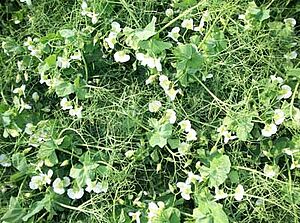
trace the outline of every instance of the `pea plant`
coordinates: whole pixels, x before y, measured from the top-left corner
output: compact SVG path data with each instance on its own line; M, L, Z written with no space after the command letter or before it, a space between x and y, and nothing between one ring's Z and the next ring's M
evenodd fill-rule
M140 1L98 1L88 0L57 2L21 0L7 1L0 9L4 29L0 33L1 46L0 63L3 73L1 77L0 126L0 184L1 222L105 222L194 223L258 222L299 221L300 191L299 183L300 155L299 59L297 53L299 34L296 11L300 4L291 2L231 0L227 1L208 1L178 0L154 2ZM52 6L54 11L48 12L45 8ZM61 16L66 11L66 19Z

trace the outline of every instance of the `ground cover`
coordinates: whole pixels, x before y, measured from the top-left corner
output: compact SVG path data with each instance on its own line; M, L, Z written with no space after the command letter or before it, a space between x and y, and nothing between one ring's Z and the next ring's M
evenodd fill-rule
M300 190L299 182L300 172L300 99L299 88L300 72L298 55L299 41L299 17L300 5L297 1L195 0L160 1L124 0L111 1L107 0L72 1L50 0L7 0L0 4L0 66L2 72L0 76L0 174L0 214L2 222L149 222L155 223L168 222L224 223L229 222L299 222Z

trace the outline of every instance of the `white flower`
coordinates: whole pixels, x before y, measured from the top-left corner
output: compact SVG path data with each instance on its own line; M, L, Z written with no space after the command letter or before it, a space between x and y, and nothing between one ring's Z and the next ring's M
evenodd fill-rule
M199 25L200 26L194 27L194 31L200 32L202 31L205 24L205 21L206 23L209 19L209 12L207 11L205 11L202 16L200 21Z
M91 192L93 191L94 192L98 194L99 193L103 192L107 192L108 188L105 184L101 184L100 182L94 181L92 181L89 177L86 181L87 186L85 190L90 193Z
M178 152L182 155L187 155L185 154L189 153L191 146L191 145L185 142L183 142L179 144L178 148Z
M179 90L175 90L173 87L167 90L165 90L166 95L170 98L171 101L174 101L178 92L179 92Z
M109 48L114 49L114 46L117 42L117 33L111 32L110 33L108 37L104 39L105 43L107 43L109 47Z
M42 76L40 78L40 82L41 84L46 83L47 86L50 86L51 84L51 79L48 79L48 75L43 74L39 75Z
M188 29L193 30L193 19L191 18L189 19L184 19L182 23L181 22L181 27L184 28Z
M20 0L20 2L27 2L25 3L29 6L33 5L32 4L31 0Z
M50 184L51 182L51 178L53 174L53 172L50 168L47 173L47 174L42 173L40 176L41 176L44 183L45 184Z
M157 101L154 101L150 102L148 107L150 112L156 112L160 110L158 109L160 109L162 105L161 102L156 100Z
M70 55L70 59L75 60L81 60L81 58L82 56L80 51L77 52L75 52L71 57Z
M298 160L294 160L291 165L291 169L290 167L291 170L296 168L300 168L300 164L299 164Z
M143 64L145 59L145 54L141 53L136 53L136 59L142 62L142 65L146 65L147 64Z
M197 134L195 130L191 128L187 134L186 136L186 140L189 141L193 141L197 140Z
M57 57L57 66L63 68L63 69L65 68L69 68L70 66L70 59L63 57L59 57L61 56Z
M277 132L277 126L275 124L271 123L272 124L266 124L264 128L263 130L262 128L262 135L266 137L269 137Z
M287 148L283 149L283 152L290 156L293 156L294 151L289 149L290 148Z
M293 18L286 18L288 19L284 19L284 22L285 24L290 26L293 27L296 25L296 20Z
M39 96L37 92L34 92L32 95L32 99L36 102L38 102L40 97Z
M29 110L32 108L29 104L25 103L22 98L19 99L18 97L14 96L13 101L14 105L18 108L16 109L19 109L19 113L21 113L24 109Z
M114 58L116 62L120 62L122 63L126 62L130 60L130 55L126 54L125 51L119 51L114 54Z
M24 46L28 47L33 46L33 41L31 37L27 37L27 39L24 43Z
M180 122L179 123L180 128L181 126L181 130L183 130L188 133L191 129L191 124L189 120L184 120Z
M217 131L221 136L225 136L223 135L227 134L228 131L226 126L225 125L221 125L217 130Z
M24 62L22 61L18 61L17 64L19 72L20 71L25 70Z
M191 186L191 185L184 182L179 182L176 184L177 186L180 190L181 195L183 199L188 200L190 200L190 194L192 193Z
M158 75L151 75L146 81L146 85L150 84L154 82L157 76Z
M18 94L20 96L25 95L25 91L26 85L23 84L21 87L17 88L16 87L13 91L14 94Z
M153 202L150 202L148 205L148 211L149 209L148 216L148 223L154 223L153 220L158 217L159 217L165 206L166 205L162 202L160 200L157 204Z
M280 125L282 122L283 124L283 122L285 118L285 114L283 110L279 109L275 109L274 112L273 118L276 125Z
M176 112L172 109L167 109L166 112L165 117L166 117L170 124L174 124L176 121Z
M36 127L31 123L27 123L25 127L25 130L24 130L26 134L31 135L32 135Z
M132 219L132 221L136 221L134 222L139 223L141 222L140 219L141 212L139 211L135 212L136 213L132 212L129 212L128 214Z
M226 131L224 134L224 142L226 145L229 141L230 140L236 139L237 137L236 136L232 136L230 131Z
M223 191L225 190L221 189L220 191L218 187L216 187L215 190L215 194L214 198L217 200L219 200L224 199L228 197L228 194Z
M206 75L203 75L202 77L202 81L204 81L204 82L208 79L212 78L214 76L212 75L214 74L210 73Z
M92 24L96 24L98 22L98 18L96 18L100 15L98 13L92 12L87 12L86 15L92 19Z
M72 102L70 101L68 101L68 99L64 97L61 101L60 104L63 110L66 110L73 109Z
M83 1L81 5L82 10L81 15L85 16L88 12L87 10L88 6L86 2L87 1Z
M31 179L30 184L29 182L29 187L33 190L37 189L41 189L44 185L52 183L51 182L51 178L53 174L53 172L50 168L47 173L47 174L42 173L36 176L33 176Z
M201 19L203 19L205 21L209 21L210 17L209 11L207 10L205 11L204 11Z
M147 66L152 69L156 68L158 72L159 71L162 71L162 66L160 62L160 58L154 58L148 55L149 54L137 53L136 55L136 59L140 61L141 61L141 65L146 66Z
M154 58L154 61L155 67L159 73L160 72L162 71L162 66L160 60L160 58Z
M280 84L284 83L283 82L283 79L280 77L276 77L275 75L271 75L270 77L272 82L276 82Z
M39 176L33 176L31 179L30 184L29 182L29 187L33 190L41 188L44 184L43 185L42 177L38 175Z
M178 38L180 37L179 31L180 33L180 29L179 27L175 27L170 31L172 32L168 32L167 38L168 37L172 39L177 42L178 42Z
M4 167L10 167L11 165L11 163L9 159L6 154L1 154L0 157L0 165Z
M76 199L80 199L84 194L84 192L83 188L70 188L72 189L68 189L67 192L68 197L74 200Z
M297 57L297 52L295 51L293 51L284 55L284 58L290 60L298 58Z
M72 116L77 116L78 118L82 118L82 111L83 107L81 105L80 107L76 106L75 106L74 110L72 107L69 111L69 114Z
M126 158L130 158L134 155L135 151L133 150L129 150L125 152L125 156Z
M69 186L70 184L70 178L68 177L64 177L62 181L60 178L56 178L53 183L53 188L54 192L61 195L62 194L65 192L65 187Z
M112 22L111 25L112 28L111 31L118 34L119 33L120 33L122 29L119 23L117 22Z
M243 20L245 20L245 14L240 14L238 17L238 19Z
M267 177L272 178L278 175L279 169L279 167L275 165L273 166L266 164L264 168L264 173Z
M241 201L243 199L244 193L244 189L242 185L240 183L235 190L234 197L237 201Z
M282 87L281 85L280 95L279 94L278 99L288 99L292 94L291 87L287 85L283 85Z
M167 17L172 17L174 13L173 10L174 9L168 8L165 12L165 13Z
M194 183L195 184L197 182L201 182L203 180L202 177L191 172L188 172L188 177L186 181L186 184Z
M41 56L41 52L42 53L40 49L33 47L32 46L30 55L34 56L38 58L42 57Z
M165 75L160 75L159 78L159 84L166 92L170 87L171 81L169 81L168 77Z

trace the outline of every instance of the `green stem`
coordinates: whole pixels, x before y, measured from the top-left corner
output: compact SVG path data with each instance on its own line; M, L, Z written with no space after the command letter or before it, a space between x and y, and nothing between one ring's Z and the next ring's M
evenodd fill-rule
M193 74L193 78L207 91L213 98L214 99L221 104L226 107L227 110L229 105L221 100L207 88L205 84L197 77L194 75Z
M157 33L160 33L161 32L170 26L178 20L185 16L189 14L195 9L199 7L201 5L203 5L206 1L207 0L203 0L199 2L199 3L192 7L186 10L182 13L173 19L160 29Z
M293 106L296 94L297 91L299 86L299 82L298 82L295 87L292 97L290 105L290 116L292 120L293 118Z
M239 166L232 166L232 168L242 170L248 171L259 175L263 176L267 178L267 177L264 173L261 172L250 168ZM270 179L279 183L285 184L289 184L286 182L282 181L275 178L268 178L269 179Z

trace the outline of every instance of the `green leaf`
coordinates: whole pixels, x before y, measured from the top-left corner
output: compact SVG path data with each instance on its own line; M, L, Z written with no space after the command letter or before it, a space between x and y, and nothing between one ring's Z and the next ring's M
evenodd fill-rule
M37 156L40 160L45 160L50 167L57 164L58 163L58 159L55 150L57 146L55 144L52 140L44 142L40 147Z
M32 217L40 212L41 210L46 209L50 214L49 216L56 214L53 208L54 202L53 203L54 197L52 196L56 194L53 194L49 193L45 195L45 196L42 200L35 202L30 208L27 214L22 219L23 221L27 221Z
M27 163L27 161L25 157L22 153L16 153L12 155L12 163L15 168L21 172L25 173L26 172L28 168Z
M87 94L87 92L85 88L86 84L84 80L82 78L81 80L81 75L77 75L76 79L74 81L74 90L78 99L83 100L86 98Z
M156 34L155 29L156 17L153 17L151 22L142 30L139 30L135 32L135 36L138 37L138 41L146 40L155 35Z
M236 132L237 136L240 140L244 141L248 140L251 136L251 132L254 126L254 124L252 122L253 117L254 117L258 116L257 112L253 111L245 110L242 111L233 113L230 117L228 116L223 120L223 124L228 126L228 127L231 131Z
M118 220L118 223L122 223L126 222L126 219L124 209L122 209Z
M299 82L300 80L300 68L292 68L294 69L289 69L287 72L287 76L294 78L296 78Z
M186 9L191 7L196 4L197 4L198 1L196 0L183 0L179 1L176 1L175 3L175 7L181 8L182 9Z
M151 137L149 141L151 147L160 146L158 147L163 148L167 143L167 139L162 136L158 133L156 133L158 132L154 133Z
M146 50L149 54L159 55L160 54L166 50L171 48L172 46L172 44L167 42L165 42L158 40L154 39L150 39L150 40L140 42L139 45L141 48L142 49Z
M173 127L172 125L168 123L169 124L165 124L160 127L160 131L159 132L160 135L165 138L170 138L168 137L172 136L172 127Z
M45 59L45 63L49 66L47 67L55 67L56 65L56 55L54 54L49 56Z
M203 201L199 203L199 206L195 209L193 211L193 217L195 221L195 223L212 223L210 222L217 223L229 223L228 218L222 208L222 205L212 201L203 200Z
M183 44L178 46L174 49L174 51L173 52L175 56L178 60L188 60L192 58L193 50L193 46L190 44Z
M150 155L152 159L155 163L159 161L159 155L157 150L155 149Z
M168 144L170 145L171 149L177 149L180 143L180 139L168 139Z
M238 183L239 181L239 176L238 171L231 171L229 174L230 181L233 183Z
M227 47L227 41L225 38L224 32L216 28L208 35L205 42L203 45L203 50L207 52L208 54L213 55L218 53L226 49Z
M202 166L200 170L202 176L209 177L209 181L208 185L210 188L213 187L217 187L223 183L224 183L227 178L227 174L231 171L230 170L231 165L229 157L226 155L219 155L215 157L214 157L212 161L210 162L210 166L209 168L204 166Z
M13 39L9 37L5 39L2 43L2 47L5 53L9 55L15 55L20 54L24 52L24 48L18 45L18 43Z
M75 36L75 34L74 30L68 29L61 29L63 30L59 30L59 34L64 38L70 38Z
M55 91L58 97L64 97L71 94L75 92L73 84L66 82L64 82L55 87Z
M105 177L109 176L111 169L110 167L102 165L99 165L96 170L97 172L97 176L101 177Z
M93 179L95 177L95 173L97 170L96 170L99 165L92 159L89 152L85 152L80 158L80 162L84 165L80 165L72 166L71 170L70 168L70 172L69 176L75 179L79 187L84 187L82 186L86 185L86 180L89 178ZM101 169L100 169L97 171L101 171ZM104 171L103 174L106 174ZM107 169L106 167L105 172Z
M187 86L190 81L191 80L190 75L194 74L198 71L199 71L202 66L203 62L203 57L198 51L196 46L192 44L186 44L184 45L180 45L176 47L173 51L174 54L176 58L176 67L177 71L176 78L180 81L181 85L186 86Z
M40 38L40 42L44 44L45 44L51 41L56 41L54 40L60 39L61 34L60 36L60 34L52 33L48 33L47 35Z
M236 130L237 136L240 140L245 141L249 138L250 134L250 133L252 130L254 126L254 124L250 122L243 122L239 123L239 124Z
M72 166L71 170L70 168L70 173L69 175L70 177L75 179L77 183L77 184L79 187L83 187L86 183L87 178L89 178L89 174L83 167L81 168L75 167L77 166Z
M44 205L42 201L37 201L39 202L35 202L29 210L27 214L21 219L26 222L27 221L32 217L41 211L44 207Z
M163 211L161 215L161 219L159 220L163 220L161 222L179 223L180 223L180 211L176 208L170 207L164 210Z
M22 221L22 217L24 216L26 212L25 211L21 206L18 201L17 198L11 196L9 206L7 212L2 216L1 221L11 223L18 223Z

